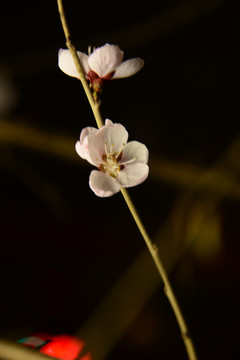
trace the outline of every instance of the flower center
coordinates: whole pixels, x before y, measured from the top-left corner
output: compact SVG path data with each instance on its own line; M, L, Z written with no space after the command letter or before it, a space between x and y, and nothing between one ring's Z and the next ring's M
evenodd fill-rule
M102 156L103 163L99 166L99 169L104 172L107 173L114 178L116 178L117 177L119 172L125 168L125 165L135 161L137 159L135 158L134 158L125 162L120 162L122 163L118 164L122 157L122 150L119 152L115 152L113 148L114 146L112 143L110 150L107 149L107 143L104 144L105 148L105 152ZM124 148L125 144L123 144Z
M118 164L118 162L121 158L121 152L115 152L113 148L113 143L111 146L110 150L108 150L107 145L107 143L104 144L105 148L105 154L102 155L102 158L103 162L100 166L99 169L104 172L107 173L114 178L116 178L118 174L118 173L121 169L121 165Z
M103 84L104 80L98 76L99 75L92 70L91 69L88 73L87 78L90 84L90 88L92 89L93 93L95 93L96 96L101 93L103 88Z

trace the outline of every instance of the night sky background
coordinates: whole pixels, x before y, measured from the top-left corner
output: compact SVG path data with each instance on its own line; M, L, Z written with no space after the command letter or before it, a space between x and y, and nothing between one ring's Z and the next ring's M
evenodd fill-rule
M108 346L104 355L106 360L119 359L187 359L175 320L141 236L120 193L108 199L97 198L87 184L92 166L79 158L73 149L83 127L96 125L80 82L63 74L57 66L57 49L66 47L56 1L12 1L2 2L0 10L1 49L0 64L0 280L1 287L0 318L0 337L14 341L36 332L63 333L80 336L85 340L94 360L102 360L98 349L105 335ZM145 60L145 68L134 77L107 82L102 97L102 115L127 127L130 140L137 140L147 145L150 155L150 176L144 183L129 191L146 227L161 251L195 343L200 359L236 359L239 349L239 300L240 172L239 100L240 66L240 3L236 0L183 1L167 0L140 2L102 2L94 3L69 0L64 3L74 45L85 53L89 45L100 46L107 42L119 45L124 52L125 59L138 56ZM108 298L121 279L125 279L117 298L101 306L103 298ZM134 277L129 280L128 271L137 258L140 265ZM101 312L94 316L100 305Z

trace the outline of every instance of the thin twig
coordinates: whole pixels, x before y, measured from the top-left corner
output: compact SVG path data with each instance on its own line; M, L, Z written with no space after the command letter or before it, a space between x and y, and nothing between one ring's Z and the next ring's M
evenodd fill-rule
M74 45L72 44L71 37L64 10L62 1L61 0L57 0L58 8L62 25L66 40L66 44L71 54L79 76L79 78L81 82L87 97L95 118L98 126L99 128L103 126L103 123L102 118L100 112L100 103L95 101L93 97L87 81L82 67L81 63Z
M166 272L161 259L157 248L152 242L140 218L132 201L130 196L125 188L121 189L122 194L135 221L137 225L139 230L142 235L151 254L155 264L162 279L165 287L165 293L168 298L173 310L179 326L184 344L189 358L189 360L197 360L197 358L193 343L191 338L184 318L177 300ZM71 43L70 38L70 34L67 25L63 8L62 1L58 0L59 11L65 35L67 41L67 45L73 57L76 67L78 71L85 91L89 98L88 94L90 90L88 84L85 90L85 82L86 78L83 82L82 80L83 74L84 74L78 57L75 48ZM98 110L96 118L94 109L96 105L91 94L91 99L89 101L96 119L97 124L100 129L99 124L103 124L100 112Z
M145 228L135 207L126 189L122 187L121 191L123 196L130 211L147 246L164 284L165 293L171 305L178 323L181 333L188 355L190 360L196 360L197 358L192 340L190 336L188 328L174 292L167 274L161 259L157 246L153 244Z

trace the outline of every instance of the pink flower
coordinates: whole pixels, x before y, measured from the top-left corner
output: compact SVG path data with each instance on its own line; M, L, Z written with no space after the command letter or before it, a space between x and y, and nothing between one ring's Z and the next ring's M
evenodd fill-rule
M135 186L143 182L147 177L149 172L149 168L147 164L148 160L148 150L144 144L136 141L127 142L128 138L128 133L122 124L113 124L111 120L106 119L104 126L100 130L90 127L84 128L80 135L80 139L76 144L76 150L80 157L86 160L99 169L91 171L89 182L90 187L98 197L108 197L120 191L121 187L130 187Z
M139 58L134 58L124 61L123 60L124 54L117 45L111 45L107 43L103 46L97 48L88 56L87 54L77 51L82 67L86 77L89 81L91 86L96 93L100 93L102 90L103 84L105 80L109 80L123 78L131 76L135 74L142 69L144 65L144 61ZM61 70L68 75L73 77L80 78L69 50L65 49L60 49L58 55L58 64Z

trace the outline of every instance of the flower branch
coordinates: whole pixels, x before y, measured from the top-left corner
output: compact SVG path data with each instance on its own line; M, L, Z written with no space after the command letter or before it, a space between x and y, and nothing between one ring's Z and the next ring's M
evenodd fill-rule
M125 188L121 188L121 192L130 211L146 244L160 275L163 281L164 286L164 290L167 297L172 308L178 323L183 341L190 360L197 360L197 356L194 347L188 328L173 289L163 264L159 253L158 248L152 241L147 232L133 203L130 196Z
M76 51L75 47L72 43L70 33L66 19L62 1L61 0L57 0L58 8L59 13L62 25L66 40L66 44L70 52L76 68L78 75L83 87L87 97L92 110L98 126L100 128L103 124L102 118L101 116L99 106L100 108L100 103L96 103L94 99L83 70L82 65Z
M134 141L127 144L128 134L125 128L120 124L114 124L107 118L104 126L99 110L99 105L98 96L102 91L103 81L111 79L125 77L133 75L143 67L144 63L142 59L136 58L122 62L123 58L123 53L118 46L108 44L96 49L93 53L88 56L86 54L76 51L70 40L70 35L65 18L61 0L58 0L59 12L67 41L67 45L70 52L61 49L59 52L59 66L61 70L70 76L76 77L80 79L82 83L95 117L99 129L88 127L82 130L79 140L76 145L76 150L79 155L98 168L99 171L95 170L91 172L90 176L89 185L96 195L102 197L107 197L121 191L128 207L144 239L159 273L163 281L165 287L165 291L176 317L187 353L190 360L196 360L197 358L193 343L191 338L184 318L170 282L159 254L157 246L153 244L126 189L128 187L137 185L144 181L148 175L148 151L144 144Z

